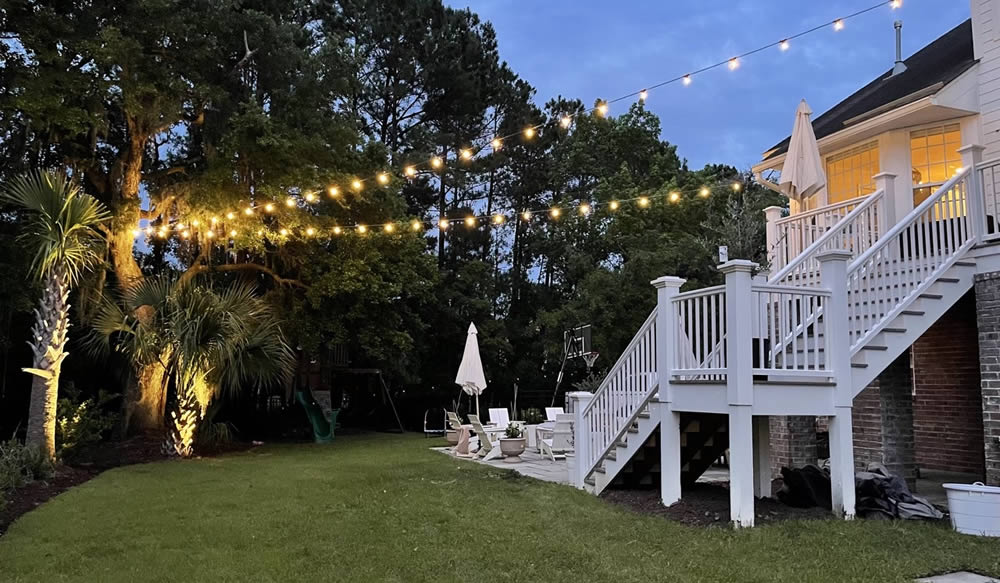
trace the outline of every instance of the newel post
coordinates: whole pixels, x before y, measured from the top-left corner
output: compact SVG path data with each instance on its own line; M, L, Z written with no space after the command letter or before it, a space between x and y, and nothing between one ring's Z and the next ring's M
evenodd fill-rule
M567 398L571 404L574 417L573 431L574 437L574 453L575 465L571 477L576 488L584 488L586 475L591 455L590 450L590 438L587 424L584 415L584 411L591 402L594 396L592 393L582 391L566 393Z
M738 527L754 526L754 517L753 408L754 395L752 353L753 332L752 327L753 316L752 270L759 266L753 262L744 260L732 260L718 267L719 271L725 275L725 303L727 347L727 385L730 449L730 498L731 520Z
M673 305L673 300L686 280L675 277L662 277L650 282L657 290L656 342L656 363L658 390L658 399L650 404L655 408L660 424L661 502L668 506L680 500L681 496L681 439L680 414L672 410L673 396L671 383L673 362L677 349L676 344L678 325L676 311Z
M852 411L854 388L852 383L848 303L848 290L847 267L852 255L849 251L838 249L821 253L816 257L821 266L821 285L833 293L823 305L823 319L829 370L835 383L834 396L834 416L830 419L829 434L833 512L847 519L853 519L855 512L855 497Z
M771 206L764 209L766 221L766 248L768 265L772 268L780 268L786 263L788 259L787 255L780 252L777 246L779 238L777 221L782 218L783 208L776 206ZM779 255L782 259L782 263L779 267L777 263Z
M985 147L980 145L967 145L957 150L962 157L963 167L970 169L968 184L968 189L966 193L967 214L973 235L977 242L981 242L986 232L986 224L985 191L981 182L978 168L981 164Z
M883 235L896 224L898 203L895 191L895 184L896 174L889 172L882 172L873 176L877 190L883 190L883 201L879 218L879 236Z

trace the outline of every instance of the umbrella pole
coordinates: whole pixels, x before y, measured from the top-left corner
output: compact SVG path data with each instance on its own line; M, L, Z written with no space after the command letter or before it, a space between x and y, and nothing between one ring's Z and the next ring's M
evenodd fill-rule
M477 393L476 398L476 414L478 418L480 416L479 401L479 396Z

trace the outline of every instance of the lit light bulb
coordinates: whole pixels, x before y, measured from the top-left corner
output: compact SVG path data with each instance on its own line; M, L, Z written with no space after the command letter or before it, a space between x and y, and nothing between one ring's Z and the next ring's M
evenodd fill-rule
M692 79L690 74L686 74L682 79L682 81L683 85L687 86L691 84L692 83Z
M728 68L731 70L735 70L740 67L740 62L738 58L736 57L732 57L728 62Z
M174 229L178 230L182 230L185 228L183 224L182 223L178 223L174 225Z
M421 222L416 220L413 220L411 224L411 228L413 231L417 231L421 230L422 226Z
M671 192L669 195L669 201L675 203L679 201L680 199L680 195L679 193L675 191L676 192Z
M139 229L133 229L132 231L133 237L138 237L143 232Z
M893 0L889 3L892 9L897 9L901 7L902 5L902 0Z
M473 156L472 150L468 149L461 149L460 151L460 155L463 160L471 160Z
M779 45L780 50L785 51L787 51L790 47L789 41L787 40L782 40Z
M699 196L703 197L708 197L710 193L710 191L708 187L702 187L699 191Z
M648 97L648 90L644 89L643 89L639 92L638 96L639 100L644 102Z
M334 186L330 186L327 190L329 196L332 198L339 196L340 192L338 187Z
M443 164L443 160L438 156L433 156L430 161L432 168L437 169L442 168Z
M189 231L185 230L183 230L181 234L183 238L187 239L190 235Z
M439 226L442 230L447 229L449 225L449 221L447 219L443 218L439 220Z
M842 19L838 19L834 21L833 26L834 30L837 31L843 30L844 26L844 22Z
M274 205L271 203L267 203L264 208L266 212L270 213L274 211L275 209Z
M742 189L742 185L738 182L734 182L732 185L732 189L734 192L738 192Z
M536 132L535 128L530 126L526 127L523 131L524 137L527 139L531 139L535 136Z
M196 227L200 225L200 221L197 219L196 219L191 222L192 226L194 226Z
M286 200L286 206L290 207L294 207L296 204L294 197L289 196Z
M377 179L380 184L384 185L388 184L389 180L389 175L386 173L380 173L377 175Z
M316 232L315 228L311 227L308 227L305 232L309 236L313 236Z
M602 102L597 106L596 110L599 115L603 117L607 115L608 111L608 105L606 102Z
M499 151L502 147L502 140L499 138L494 138L491 142L491 146L494 151Z
M232 220L235 218L235 214L233 212L229 212L225 215L228 220Z
M532 217L532 213L529 211L524 211L521 216L522 216L523 220L528 221L530 221Z
M555 207L550 210L550 214L552 218L558 218L561 214L561 210L557 207Z
M352 181L352 188L357 191L361 190L363 185L361 181L357 179L356 179Z
M286 228L281 228L280 230L280 234L283 236L285 236L289 235L289 230Z
M405 167L404 172L407 177L411 177L415 176L416 172L416 168L413 165L409 165Z
M310 192L305 194L305 200L310 203L314 203L318 201L318 196L314 193Z
M236 229L232 229L230 232L230 235L231 237L235 237L237 235L237 231Z
M568 115L564 115L560 120L560 125L564 128L569 128L572 122L572 118Z
M214 238L215 234L213 230L208 230L206 233L206 237L209 238L209 239Z
M342 228L339 226L335 226L333 229L333 234L336 235L340 235L342 232Z
M650 202L649 198L645 196L643 196L638 199L638 203L640 207L644 208L649 206Z
M465 219L465 225L468 227L472 227L476 226L476 221L475 217L470 216Z
M360 234L363 234L367 232L367 228L366 226L362 224L363 225L358 225L357 230Z
M218 217L213 216L211 219L211 222L213 225L218 223L219 220Z
M610 210L615 211L619 209L620 205L620 203L616 200L612 200L609 204L609 206Z
M257 235L259 236L263 236L265 232L263 228L261 228L257 230Z
M384 231L387 233L392 233L394 230L394 225L391 223L386 223L384 227Z
M591 211L591 207L588 203L584 202L579 205L579 213L584 216L588 215Z
M248 216L253 215L254 212L252 207L248 207L244 210L244 214Z
M497 214L492 217L492 221L493 223L498 225L504 223L506 217L502 214Z

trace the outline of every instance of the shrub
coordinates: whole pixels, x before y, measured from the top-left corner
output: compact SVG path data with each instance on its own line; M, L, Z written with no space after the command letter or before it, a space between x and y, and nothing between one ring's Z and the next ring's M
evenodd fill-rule
M505 431L505 437L510 439L519 438L523 437L523 433L522 428L518 425L508 425Z
M96 399L86 399L76 403L73 394L58 401L57 408L56 441L61 455L65 458L70 458L83 447L100 441L106 437L118 422L118 412L106 412L108 404L117 399L118 395L101 390Z
M13 438L5 442L0 442L0 507L4 506L6 494L37 479L45 479L52 475L53 467L41 449L28 447Z

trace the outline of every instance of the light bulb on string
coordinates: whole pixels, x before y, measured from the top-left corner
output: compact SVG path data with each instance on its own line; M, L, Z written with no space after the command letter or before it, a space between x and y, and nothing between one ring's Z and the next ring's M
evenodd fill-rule
M560 125L564 128L569 128L572 122L572 118L568 115L565 115L561 117L560 121Z
M533 139L536 134L535 127L529 126L523 130L523 134L526 139Z
M779 43L779 47L781 51L787 51L790 47L789 41L786 39L787 40L783 40Z
M607 103L602 101L597 105L596 110L598 114L602 117L607 116L609 107Z
M449 223L448 219L444 218L441 218L443 219L440 219L438 225L440 229L445 230L449 227Z
M669 201L673 203L677 203L680 199L680 195L678 192L674 191L669 194Z
M732 71L738 69L740 65L740 60L736 57L732 57L728 62L728 68Z
M312 192L307 192L304 197L306 201L310 203L314 203L318 201L318 198L316 194Z
M362 225L358 225L357 229L358 233L363 234L367 233L367 228L365 225L361 224Z
M210 218L210 220L213 225L218 223L219 221L218 217L214 216Z
M414 177L416 174L416 168L411 165L407 165L404 170L404 174L408 177Z
M415 220L411 222L411 228L413 231L417 231L421 230L422 226L421 222L417 220Z
M506 217L502 214L495 214L492 218L492 222L497 225L504 223Z
M229 220L233 220L235 217L235 213L231 212L229 212L226 214L226 218Z
M187 230L183 230L181 233L182 237L186 239L189 238L190 234L191 233Z
M589 204L584 202L579 205L578 209L581 216L586 216L591 212L591 208Z
M620 205L619 201L615 200L611 200L609 204L609 209L613 211L615 211L619 209Z
M833 27L835 31L839 31L843 29L845 25L843 19L838 19L833 22Z
M902 5L902 0L891 0L890 5L892 9L897 9L901 7Z
M352 182L352 187L355 191L359 191L361 190L363 186L362 182L358 179L354 179Z
M734 182L731 187L734 192L738 192L742 189L742 185L738 182Z
M558 219L561 214L561 210L557 207L553 207L549 212L550 216L554 219Z
M238 233L236 229L232 229L229 234L230 234L231 237L235 237Z
M332 231L334 235L338 235L342 234L342 228L339 226L335 226Z
M248 216L250 216L254 214L254 211L252 207L248 207L244 210L244 214Z
M311 236L315 235L316 231L314 227L308 227L305 232L307 236Z
M288 236L289 234L289 230L286 228L281 228L280 231L279 231L282 236Z
M139 229L133 229L132 231L133 237L139 237L142 233L143 232Z
M384 173L379 173L377 176L377 180L379 184L384 185L388 184L390 179L388 174L383 172Z
M471 228L476 226L476 218L472 216L470 216L465 219L465 224L466 226Z
M644 102L647 100L648 96L648 90L644 89L643 89L638 93L638 97L639 101Z
M208 230L206 233L206 237L209 238L209 239L214 238L215 234L213 230Z
M271 213L276 209L272 203L267 203L264 208L266 212Z
M532 213L531 212L527 210L523 212L521 216L524 221L530 221L532 217Z
M394 230L394 225L391 223L386 223L384 227L384 231L387 233L392 233Z
M430 161L431 166L435 169L439 169L443 167L443 162L442 158L438 156L433 156Z
M329 186L327 190L328 196L332 198L336 198L340 194L339 192L339 188L335 186Z
M257 230L257 235L259 236L263 236L265 232L266 231L262 228L261 228Z
M710 193L710 189L707 187L702 187L699 191L699 196L704 197L702 198L708 197Z
M503 144L501 139L499 138L494 138L491 142L491 146L494 152L498 151L501 149Z
M286 200L285 202L286 206L291 207L292 207L296 206L296 202L294 197L289 196Z
M464 148L460 150L460 155L461 159L467 161L472 159L473 155L472 151L468 148Z
M650 199L646 196L643 196L638 199L638 205L643 208L644 208L648 207L650 203Z
M686 86L690 85L692 82L692 78L690 74L687 74L683 76L682 81L683 85Z

